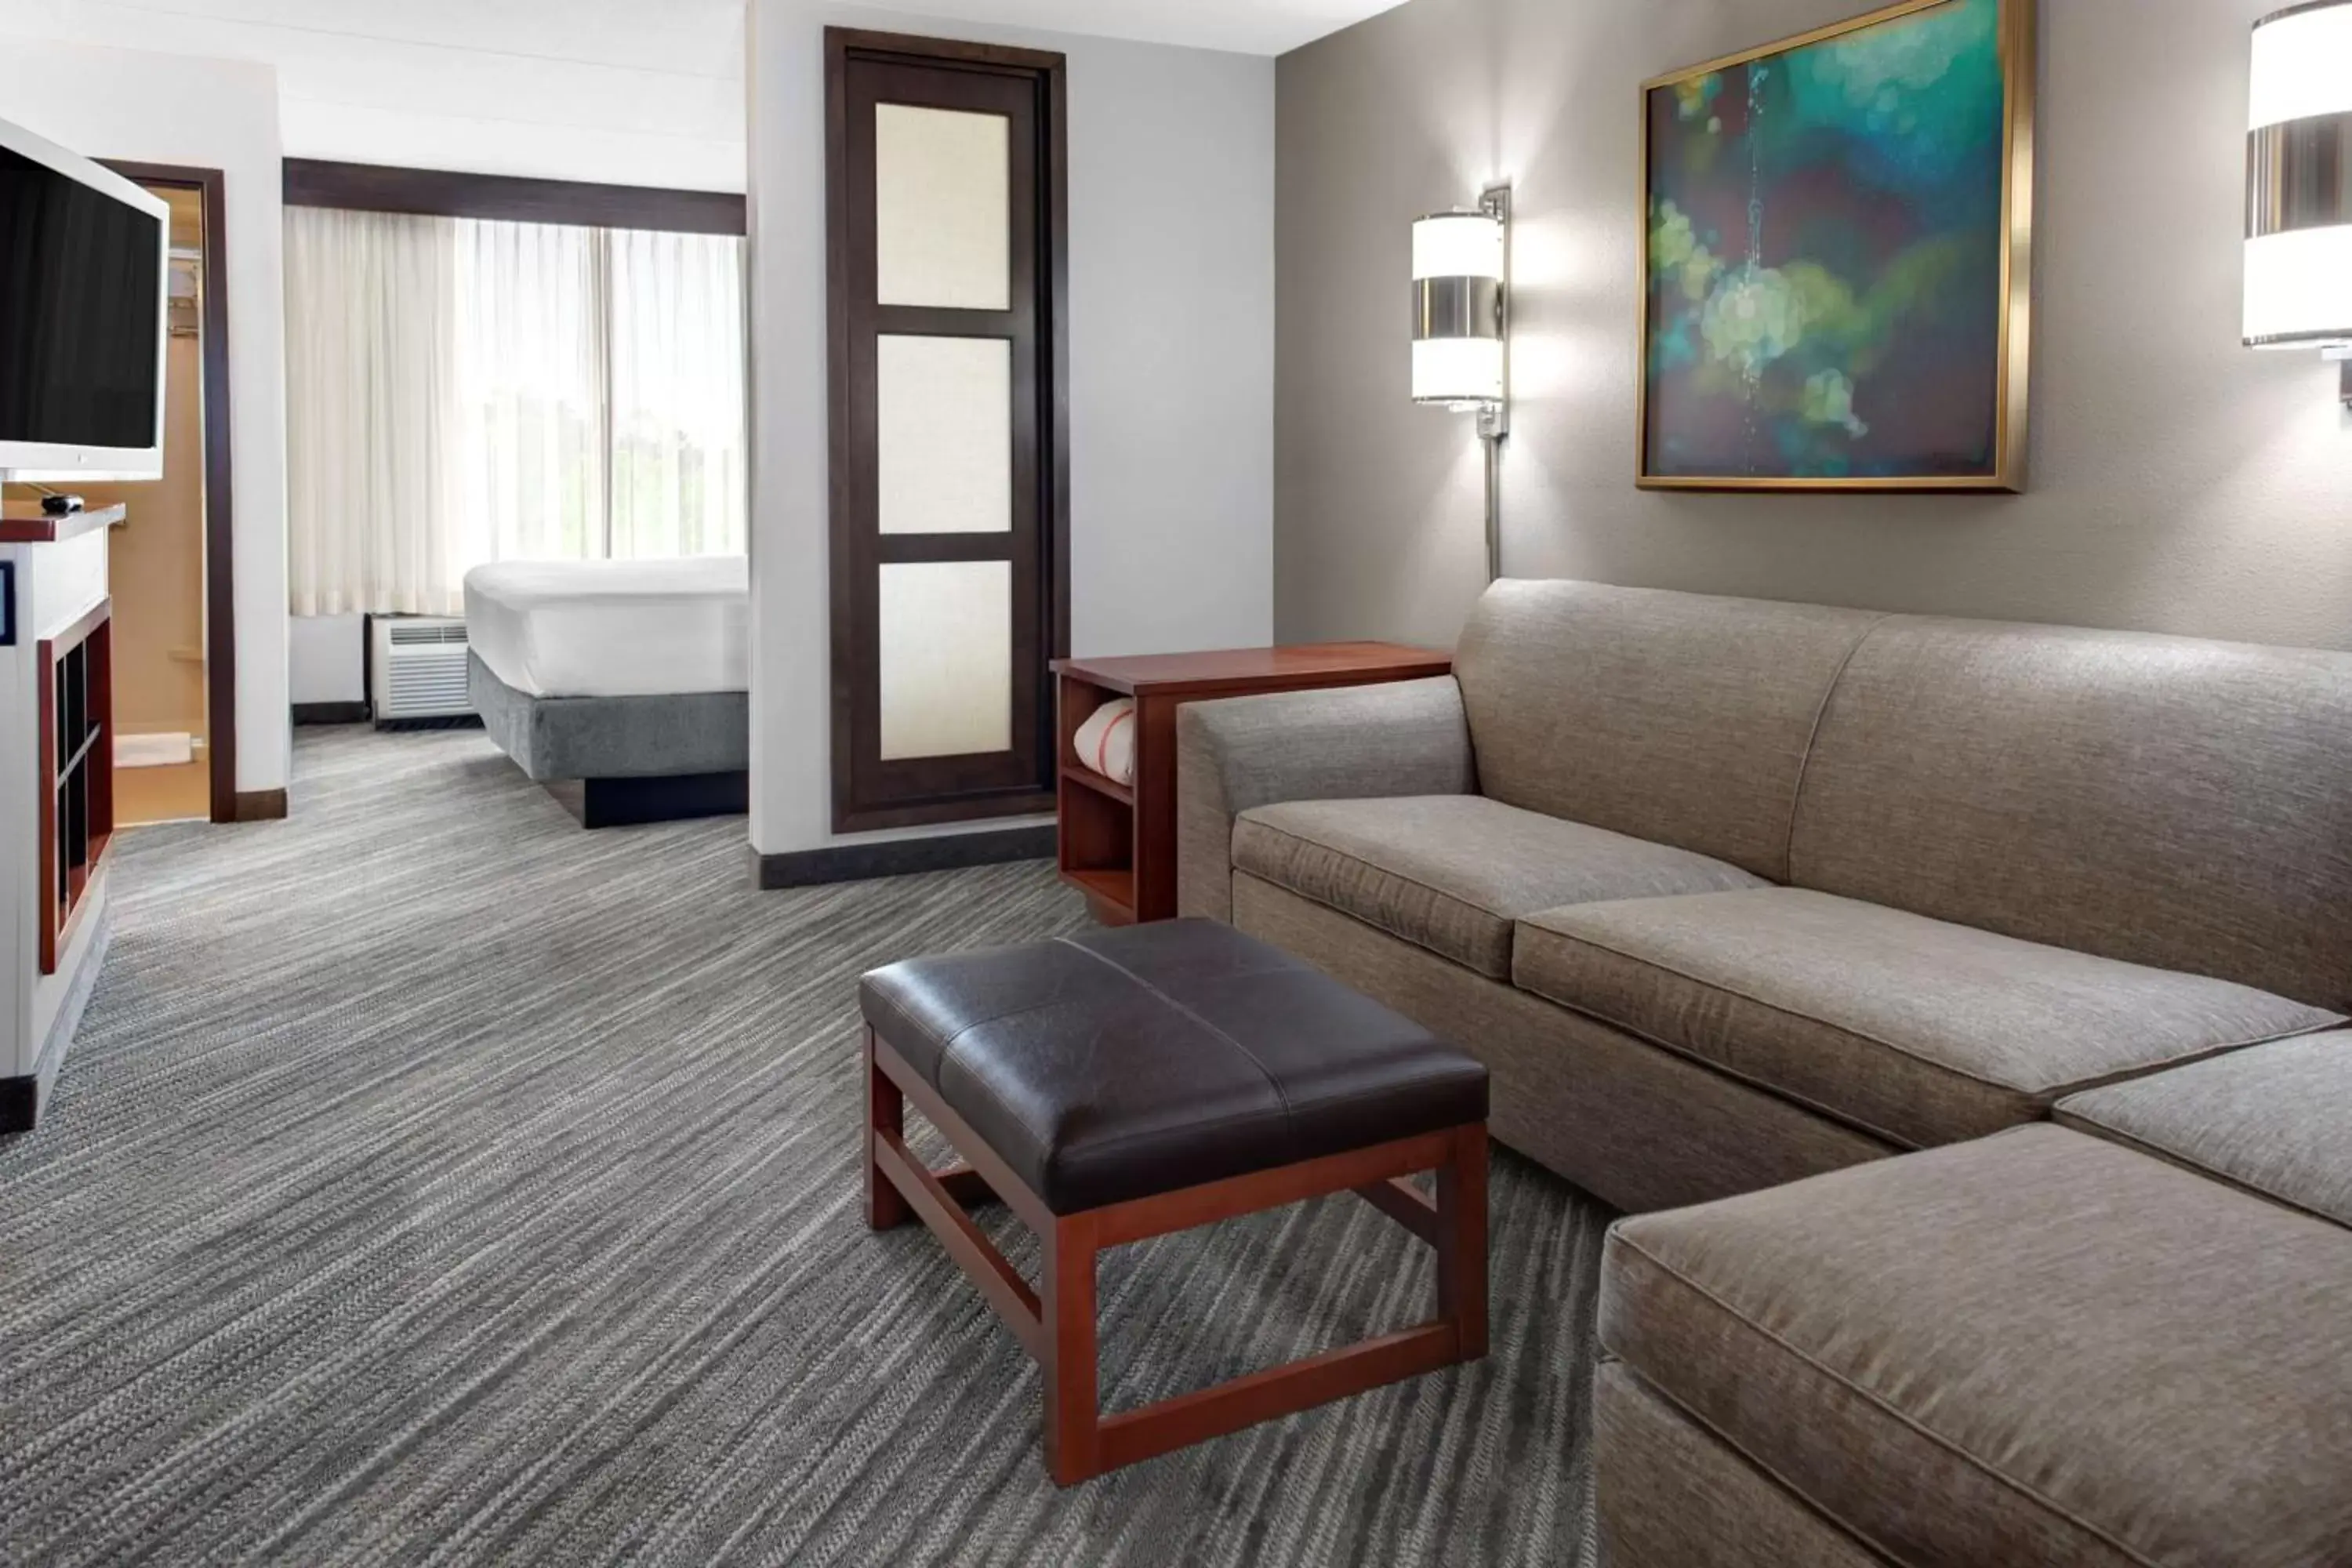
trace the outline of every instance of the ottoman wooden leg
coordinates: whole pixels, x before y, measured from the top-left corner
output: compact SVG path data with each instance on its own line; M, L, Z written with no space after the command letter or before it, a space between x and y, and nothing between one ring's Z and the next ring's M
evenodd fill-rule
M1097 1376L1097 1237L1092 1214L1061 1217L1041 1237L1043 1244L1044 1431L1045 1460L1055 1484L1068 1487L1102 1473Z
M864 1031L863 1062L866 1084L866 1118L863 1135L866 1209L869 1226L875 1230L887 1230L905 1223L911 1216L908 1202L877 1163L877 1135L887 1134L893 1142L904 1136L904 1098L900 1088L877 1064L875 1034L870 1027Z
M1436 1173L1439 1313L1456 1331L1458 1358L1466 1361L1485 1356L1488 1348L1488 1283L1486 1184L1488 1157L1486 1131L1482 1124L1455 1129L1450 1156Z

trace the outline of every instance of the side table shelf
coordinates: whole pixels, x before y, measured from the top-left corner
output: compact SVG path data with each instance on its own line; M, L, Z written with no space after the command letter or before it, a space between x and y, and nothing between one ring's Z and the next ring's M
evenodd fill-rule
M1056 661L1059 851L1061 877L1085 894L1093 915L1104 923L1121 924L1172 918L1176 912L1176 710L1188 701L1424 679L1451 673L1452 658L1445 653L1381 642L1351 642L1209 652ZM1097 709L1121 696L1136 701L1134 784L1126 786L1087 769L1078 760L1073 741L1078 728Z
M38 710L38 863L41 886L37 958L41 975L57 973L89 889L105 858L114 829L114 734L110 600L101 600L75 624L37 644L36 672Z

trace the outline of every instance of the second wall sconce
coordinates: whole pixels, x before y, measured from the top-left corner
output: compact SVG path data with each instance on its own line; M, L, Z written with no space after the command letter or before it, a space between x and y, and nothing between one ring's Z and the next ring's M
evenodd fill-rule
M2256 23L2252 37L2245 268L2245 342L2250 348L2316 350L2345 363L2342 381L2344 401L2352 405L2352 0L2319 0L2272 14Z
M1499 518L1500 443L1508 430L1509 239L1511 193L1507 185L1484 191L1475 210L1454 210L1429 215L1414 222L1412 232L1412 396L1416 402L1475 414L1485 449L1486 526L1489 581L1501 576Z

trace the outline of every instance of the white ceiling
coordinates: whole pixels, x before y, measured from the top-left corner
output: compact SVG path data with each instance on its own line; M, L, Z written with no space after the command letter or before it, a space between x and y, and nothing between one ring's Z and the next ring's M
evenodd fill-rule
M1399 5L1403 0L874 0L896 9L938 16L1199 47L1268 55L1277 55Z
M744 178L744 0L0 0L0 35L16 33L78 43L268 62L279 72L283 142L289 155L654 185L741 190ZM878 11L1265 55L1277 54L1399 4L1401 0L874 0Z
M0 29L95 45L268 62L278 70L282 141L289 155L653 185L741 190L744 179L743 0L0 0Z

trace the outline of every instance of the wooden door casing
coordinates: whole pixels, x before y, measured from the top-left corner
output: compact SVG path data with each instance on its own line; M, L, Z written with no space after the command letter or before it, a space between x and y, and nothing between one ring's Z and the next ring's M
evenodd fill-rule
M831 380L831 575L834 828L845 832L1052 812L1055 765L1050 660L1066 655L1068 637L1066 212L1062 56L1047 53L835 28L827 30L829 337ZM875 106L885 102L1004 116L1009 124L1010 289L1005 310L883 304L877 301ZM877 346L884 336L1004 339L1012 343L1012 517L1003 533L880 533ZM882 758L879 639L881 568L898 563L1008 560L1012 590L1011 746L1003 752L889 760Z

